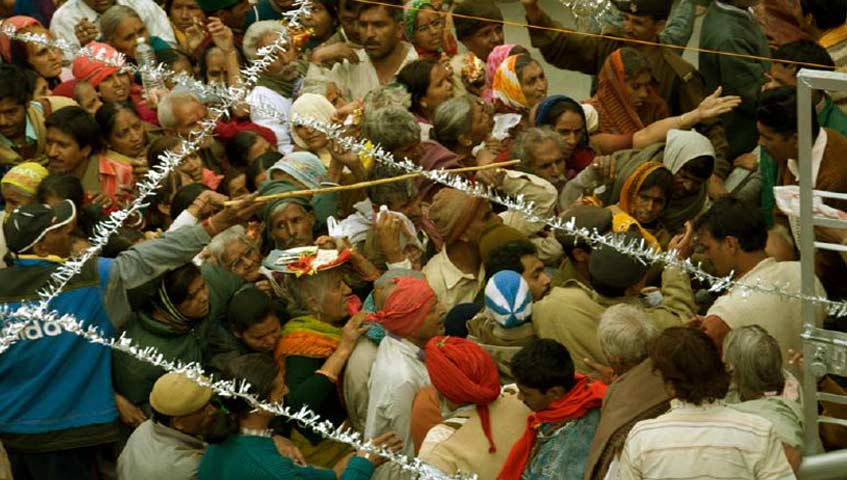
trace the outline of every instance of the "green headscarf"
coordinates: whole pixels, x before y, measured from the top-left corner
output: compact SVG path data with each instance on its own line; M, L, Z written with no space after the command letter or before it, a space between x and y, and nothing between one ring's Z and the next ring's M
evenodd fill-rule
M407 8L404 19L405 23L407 38L410 42L414 40L415 29L417 17L421 9L427 7L432 7L432 4L430 0L414 0Z

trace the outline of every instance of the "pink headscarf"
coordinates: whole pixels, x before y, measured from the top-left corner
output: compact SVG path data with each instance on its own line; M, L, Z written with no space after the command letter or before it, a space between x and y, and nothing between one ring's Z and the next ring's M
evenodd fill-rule
M11 25L18 31L34 26L38 26L43 28L40 22L34 18L26 16L20 16L11 16L0 23L0 27ZM12 58L12 42L8 36L0 34L0 55L5 63L13 63Z
M490 53L486 62L485 73L486 71L486 83L489 88L492 86L496 71L503 61L505 61L510 55L511 50L517 46L516 44L504 44L495 47Z

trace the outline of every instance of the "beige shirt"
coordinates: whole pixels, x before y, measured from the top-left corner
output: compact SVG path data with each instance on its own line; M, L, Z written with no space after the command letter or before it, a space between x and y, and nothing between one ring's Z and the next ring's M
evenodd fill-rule
M783 448L771 423L763 418L734 410L720 403L705 404L697 406L674 399L669 412L657 418L640 422L635 425L627 438L618 467L618 480L672 478L678 480L705 478L703 474L708 473L708 478L735 479L795 479L794 474L785 456Z
M717 299L706 315L717 315L732 329L755 324L762 326L780 345L785 362L783 366L798 376L801 372L786 362L789 357L786 351L790 348L798 352L802 352L803 343L800 335L803 329L803 320L801 312L801 301L767 293L747 290L740 287L735 287ZM737 280L743 284L777 285L789 292L800 293L801 287L801 268L799 262L778 262L772 258L767 258ZM826 315L825 309L818 305L816 313L816 325L821 326ZM826 296L823 286L816 279L816 291L818 296Z
M454 265L447 254L446 248L442 248L440 252L432 257L423 268L426 279L441 303L448 311L457 304L462 303L472 302L483 287L485 275L484 267L481 263L479 272L475 275L462 272L459 268Z

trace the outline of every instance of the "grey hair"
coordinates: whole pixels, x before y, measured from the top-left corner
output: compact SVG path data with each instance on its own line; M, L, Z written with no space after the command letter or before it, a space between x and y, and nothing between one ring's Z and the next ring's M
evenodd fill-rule
M552 140L556 145L559 150L564 150L565 145L563 137L549 127L539 127L529 128L520 134L516 140L513 148L511 157L522 161L519 166L522 171L530 171L533 161L531 147Z
M648 347L651 341L659 335L659 329L652 324L646 311L633 305L623 304L617 304L605 310L601 316L597 331L597 335L602 349L607 358L614 357L623 365L633 366L642 362L648 355Z
M300 316L310 314L319 315L320 306L323 302L325 294L331 287L331 281L335 279L335 275L341 275L341 270L337 269L329 269L331 270L320 271L313 275L304 275L300 277L293 275L285 275L285 284L286 290L290 295L288 310L293 316Z
M362 133L364 137L379 145L384 149L390 151L405 147L420 141L420 126L412 113L400 107L387 107L366 113L362 128Z
M161 126L166 129L173 129L178 125L173 111L176 103L193 100L199 102L201 102L194 93L184 90L178 91L174 90L164 96L160 101L157 107L157 117Z
M280 21L266 20L252 23L245 33L243 38L242 49L245 56L250 62L255 61L258 57L259 44L263 38L272 33L280 35L284 35L286 30Z
M724 341L723 348L724 361L732 372L732 379L743 401L759 398L766 392L782 392L785 384L785 378L782 368L783 360L779 343L765 329L758 325L750 325L731 330Z
M433 117L433 121L432 136L446 148L451 149L459 144L459 138L463 135L469 134L473 125L473 106L478 99L475 95L466 94L447 100L437 107Z
M398 107L406 109L410 109L412 103L411 96L407 90L403 86L398 83L390 83L370 91L365 97L363 101L365 111L375 111L387 107Z
M122 20L129 16L134 17L140 20L144 23L139 14L133 9L127 6L121 5L114 5L101 14L99 20L99 24L103 39L107 41L112 40L116 31Z
M246 231L242 225L235 225L219 233L211 240L206 248L207 252L215 259L219 266L224 262L223 257L227 246L233 242L240 241L249 245L254 245L254 242L247 236Z

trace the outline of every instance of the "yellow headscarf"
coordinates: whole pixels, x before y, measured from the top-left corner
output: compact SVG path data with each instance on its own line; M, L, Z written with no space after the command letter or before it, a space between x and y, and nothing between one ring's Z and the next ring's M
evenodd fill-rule
M24 162L14 167L3 176L1 183L12 185L25 192L31 195L35 195L38 187L43 179L48 175L47 169L38 163L32 162Z
M516 63L521 54L509 56L498 67L494 75L492 87L493 96L500 101L506 106L518 110L526 110L528 107L528 102L523 93L516 70Z

